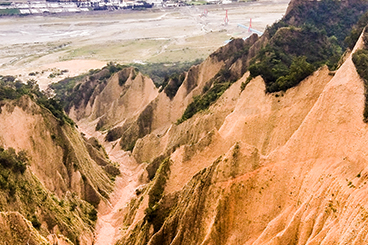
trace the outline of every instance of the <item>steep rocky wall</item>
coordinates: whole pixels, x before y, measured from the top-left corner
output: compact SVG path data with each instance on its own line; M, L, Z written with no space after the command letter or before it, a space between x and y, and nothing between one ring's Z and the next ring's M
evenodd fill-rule
M294 88L283 94L264 94L264 86L259 78L251 82L239 96L232 112L226 118L211 142L204 147L197 147L188 161L187 154L191 145L184 145L171 154L172 163L164 187L164 195L156 205L157 216L147 216L140 222L136 222L131 230L118 244L287 244L363 244L367 237L367 204L366 200L367 182L367 166L366 162L367 128L362 115L364 104L364 86L355 69L350 56L336 73L334 77L329 76L327 68L323 68ZM153 185L147 186L147 191L142 197L149 194ZM194 122L205 115L190 119L195 126ZM141 209L145 209L147 204L143 201ZM231 94L223 94L222 100ZM214 105L210 113L216 113ZM147 142L154 136L147 136ZM137 232L139 226L144 232ZM356 46L361 45L361 39ZM221 99L217 104L221 106ZM156 175L154 182L158 180Z
M248 55L252 46L252 54L263 45L258 43L258 35L253 35L248 40L236 39L227 45L220 48L200 65L194 66L187 72L181 75L175 83L173 79L159 94L151 79L143 76L133 68L125 68L114 74L108 79L104 79L107 75L108 69L106 68L96 74L88 76L74 87L74 93L78 98L82 95L83 99L69 109L69 115L83 128L90 128L94 127L106 135L105 140L112 142L120 139L120 146L123 150L130 151L134 148L136 141L151 133L162 136L174 122L180 119L188 105L192 102L194 97L202 95L215 83L226 79L232 82L242 77L252 55Z
M112 77L105 78L107 75L103 73L110 72L105 69L94 75L88 76L78 83L74 89L75 96L80 96L89 91L90 96L86 96L77 105L73 105L68 114L75 120L93 124L97 130L104 130L109 129L119 124L123 124L125 120L132 118L136 119L138 114L144 109L146 105L156 97L158 93L156 88L151 79L144 76L133 68L125 68L115 73L109 75Z
M45 245L50 243L43 237L38 232L32 225L29 221L25 219L22 215L17 212L0 212L0 223L1 227L0 234L0 244L16 244Z
M265 85L260 77L251 81L242 93L239 86L247 79L247 74L227 90L221 98L206 113L201 113L179 125L172 125L168 131L162 135L151 134L137 141L133 155L139 162L153 162L148 167L149 171L158 167L156 159L161 155L167 156L176 150L172 157L175 163L172 168L172 175L168 183L168 190L179 190L196 172L209 165L220 155L225 153L235 142L242 141L255 146L262 154L266 155L286 143L301 124L306 116L314 105L327 82L332 78L326 67L318 71L299 86L284 93L272 94L265 94Z
M59 122L53 117L51 113L35 104L27 95L16 101L12 101L7 103L1 107L0 121L2 126L0 129L0 143L4 148L13 147L18 151L25 150L31 160L30 168L38 177L45 186L60 197L64 195L68 190L76 193L86 200L98 205L102 192L109 193L112 189L112 184L106 173L90 156L85 144L84 140L76 130L68 125L60 126Z

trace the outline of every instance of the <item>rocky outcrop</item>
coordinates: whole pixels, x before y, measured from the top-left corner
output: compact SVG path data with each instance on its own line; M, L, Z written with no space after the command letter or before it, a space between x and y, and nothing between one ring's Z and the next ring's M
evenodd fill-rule
M1 211L15 211L20 213L24 218L32 221L32 225L40 229L40 233L44 238L53 233L66 236L72 243L91 244L93 239L93 228L96 217L95 209L91 204L97 207L100 201L108 199L108 195L112 190L113 184L110 179L118 173L115 168L101 151L95 142L88 143L74 127L66 123L63 124L45 108L40 106L26 95L17 100L9 101L2 101L0 117L0 141L1 149L17 152L24 152L28 159L28 168L23 174L10 172L2 164L0 174L1 186L0 190L2 198L0 200ZM10 235L16 230L10 230Z
M296 87L284 93L265 94L262 79L257 78L250 82L240 96L239 83L235 83L208 112L195 116L187 122L203 136L184 143L169 153L171 164L165 176L161 173L167 161L161 158L162 163L152 181L137 198L141 205L131 210L136 216L135 222L126 224L130 226L118 244L294 244L362 244L367 237L366 206L366 180L367 165L365 159L367 131L362 115L364 104L364 86L355 69L350 56L332 78L327 68L320 69ZM223 119L218 121L220 126L214 126L212 132L203 132L196 122L225 110L221 107L233 99L232 109ZM154 136L150 135L137 142L137 153L143 158L154 158L152 153L139 153L138 148L144 151L145 144L166 145L169 137L165 135L159 140L153 140ZM183 135L176 133L177 138L186 138L185 133L190 132L189 126ZM152 204L154 193L160 193ZM138 215L144 210L145 216Z
M69 115L85 128L95 127L106 135L105 140L110 142L119 140L122 149L132 151L137 140L151 133L163 135L173 123L180 119L188 105L192 102L194 97L201 95L219 81L226 80L233 82L239 79L245 72L249 61L258 49L262 47L263 40L259 42L257 35L254 35L247 40L237 39L222 47L209 57L201 64L193 67L187 72L169 80L167 85L159 94L152 81L132 68L125 68L115 73L109 73L111 77L104 79L109 76L107 67L95 74L86 77L75 85L73 93L77 99L68 110ZM252 52L247 52L252 48Z
M285 41L280 47L288 50L291 42L285 35L295 31L295 27L279 28L282 24L268 30L262 38L252 36L246 40L238 39L221 48L202 63L177 77L171 77L167 86L159 93L151 81L132 68L125 68L98 85L89 80L83 84L93 87L84 101L70 110L70 115L77 119L81 128L91 130L87 133L104 137L110 152L120 153L121 164L140 164L139 170L146 169L132 184L124 183L128 191L119 191L129 197L117 198L112 212L106 211L102 224L109 223L109 227L100 230L98 243L103 244L105 230L112 233L110 242L120 238L117 244L247 244L363 244L367 236L366 161L367 129L362 117L364 102L364 87L349 56L334 75L325 67L320 68L295 87L277 93L265 93L266 86L261 76L250 80L246 71L250 61L266 43ZM217 84L227 82L228 90L218 92L219 99L209 102L210 106L187 118L178 121L190 104ZM304 11L293 12L312 3L325 4L320 1L292 1L284 21L288 24L302 25ZM108 161L104 161L103 154L92 141L84 144L94 162L107 171ZM93 179L96 173L88 173L86 179ZM84 167L79 172L87 173L90 167ZM355 1L343 1L342 7ZM131 152L121 153L118 148ZM100 183L100 179L94 179L93 183ZM97 189L102 196L107 193ZM84 189L78 193L89 193ZM135 192L134 199L128 198ZM298 56L304 53L291 53ZM88 188L95 191L96 186ZM333 16L338 17L338 10Z
M109 193L112 189L112 184L107 175L96 163L90 156L84 140L78 131L66 124L61 126L54 116L45 109L41 108L26 95L17 101L12 101L7 103L1 107L0 121L2 126L0 129L0 143L4 148L11 147L17 150L25 150L29 156L31 160L30 168L38 177L45 186L60 197L64 195L68 190L76 193L84 199L90 202L97 204L102 197L101 192Z

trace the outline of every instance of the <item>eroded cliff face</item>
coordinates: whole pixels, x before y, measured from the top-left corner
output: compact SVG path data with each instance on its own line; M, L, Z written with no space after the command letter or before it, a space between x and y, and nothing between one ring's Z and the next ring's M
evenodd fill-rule
M0 129L0 144L6 148L11 147L17 150L26 150L31 160L30 168L38 177L45 186L60 197L68 191L74 192L86 200L97 205L102 197L98 190L108 193L112 190L112 183L105 172L90 156L87 143L76 129L68 125L60 126L59 121L54 118L51 113L40 107L27 96L25 96L17 101L12 101L7 103L1 107L0 121L2 126Z
M123 175L117 178L117 186L108 202L101 202L99 206L99 218L96 244L219 244L363 244L367 236L367 223L366 180L367 176L366 151L367 126L363 123L364 87L348 54L343 64L334 75L325 67L320 68L295 87L288 88L286 92L266 93L266 84L260 76L249 81L246 71L250 61L267 42L278 42L270 36L271 29L260 38L255 35L246 40L237 39L222 47L201 64L193 67L186 73L170 78L167 86L160 91L149 79L132 68L125 68L112 75L105 69L88 77L73 89L82 91L82 99L70 108L69 113L79 124L81 131L102 141L109 154L119 162ZM218 84L228 86L226 91L217 92L220 97L209 102L209 107L181 121L181 117L191 103ZM300 24L307 17L289 12L317 1L292 1L285 20L290 24ZM91 139L85 144L91 158L102 166L108 166ZM69 185L62 183L55 190L62 194ZM343 0L342 7L356 2ZM272 35L283 38L282 27L277 34ZM83 173L89 172L87 167L79 171ZM78 190L82 198L86 190ZM74 147L80 138L73 138ZM362 47L362 37L356 47ZM87 177L93 179L94 174L90 173Z
M45 238L41 236L28 220L27 220L20 214L16 212L10 212L6 213L2 212L0 214L0 223L2 228L0 232L2 241L0 243L3 244L32 244L37 245L35 244L40 244L44 245L49 243Z
M230 83L239 79L245 72L250 59L261 46L264 41L258 39L256 34L246 40L238 39L234 40L228 45L222 47L200 64L192 67L189 71L169 81L167 86L159 91L148 77L144 76L133 68L124 68L111 76L107 68L103 69L98 73L87 76L75 85L73 93L77 99L67 109L69 116L75 120L80 127L87 130L92 136L94 132L90 129L94 127L105 136L105 140L111 142L119 140L120 147L124 150L132 151L138 140L151 133L158 135L163 135L171 125L180 119L188 105L192 102L194 97L201 95L219 81L225 80Z
M70 243L89 244L93 242L94 224L96 220L96 211L93 205L97 207L101 200L105 201L114 186L111 178L117 174L116 169L102 153L100 148L92 141L87 142L74 127L54 117L51 112L35 103L29 96L25 95L19 99L11 101L2 101L0 117L0 143L2 150L13 149L17 152L24 151L28 159L28 167L24 173L15 172L8 169L6 164L2 163L1 170L1 186L0 191L2 196L0 200L3 222L11 229L4 228L4 235L0 241L5 242L14 241L11 239L25 239L30 235L30 244L44 244L40 242L51 234L58 234L49 237L50 241L55 240L61 244L65 241ZM15 227L22 226L26 228L13 229L12 222L16 223L22 221ZM36 229L30 229L28 222L23 220L30 220ZM12 244L23 244L20 240ZM17 230L23 231L16 236ZM22 232L27 235L21 237ZM19 213L6 213L14 211ZM39 242L37 237L41 237Z
M264 94L264 82L259 77L252 80L241 93L240 89L241 79L230 88L207 112L201 113L181 124L172 126L164 135L148 135L138 142L132 154L143 161L152 161L150 165L156 164L152 176L152 181L139 191L127 209L121 212L126 227L118 244L309 244L364 244L367 238L367 225L366 178L367 166L366 161L367 127L363 120L364 86L349 56L333 77L326 68L320 69L296 87L284 93ZM361 39L355 48L361 46Z

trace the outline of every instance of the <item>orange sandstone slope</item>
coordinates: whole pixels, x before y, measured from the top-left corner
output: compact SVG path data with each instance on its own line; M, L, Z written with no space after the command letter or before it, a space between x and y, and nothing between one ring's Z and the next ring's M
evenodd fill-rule
M9 169L2 154L2 163L0 169L0 221L1 225L0 244L81 244L88 245L93 243L96 217L96 211L93 204L96 208L100 201L106 201L109 193L113 190L113 184L110 173L117 170L103 154L101 148L93 139L86 141L76 129L67 123L63 123L44 107L40 106L28 94L16 100L3 100L0 107L0 146L6 150L12 148L17 152L25 151L29 160L23 174Z
M132 150L137 140L151 133L158 135L163 135L171 125L179 119L189 104L193 101L193 97L203 94L204 89L209 87L226 71L232 80L237 80L243 74L246 67L246 63L254 54L261 44L254 46L253 51L248 54L242 51L259 40L256 34L251 37L246 40L238 39L223 47L218 50L199 65L193 67L187 72L181 74L178 82L171 79L165 88L159 92L151 79L132 68L125 68L108 76L109 69L105 68L96 74L88 75L73 88L73 94L76 94L75 98L70 98L73 102L67 110L70 117L75 120L87 135L96 135L95 129L103 135L107 141L112 142L119 140L121 148L125 150Z
M169 159L163 160L151 183L147 184L121 215L125 226L118 244L285 244L366 244L368 237L368 205L367 192L368 174L366 148L368 136L367 125L363 123L364 87L349 56L332 78L326 68L321 69L295 87L282 94L265 94L262 79L257 77L240 93L241 79L236 83L206 112L198 114L184 123L171 127L159 142L161 153L165 153L165 145L174 144L176 137L198 134L197 140L183 142L179 148L175 148ZM149 148L158 143L152 143L153 135L148 135L138 142L133 152L142 157ZM361 46L361 38L356 46Z

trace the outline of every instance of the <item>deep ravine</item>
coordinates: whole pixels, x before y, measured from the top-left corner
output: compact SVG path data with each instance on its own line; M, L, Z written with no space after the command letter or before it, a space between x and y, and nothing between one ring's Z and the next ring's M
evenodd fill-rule
M120 175L116 177L114 191L110 194L108 203L101 201L98 207L98 216L96 226L94 245L113 245L119 239L119 235L122 228L119 219L121 216L120 212L124 209L133 197L135 197L135 190L139 185L143 184L141 178L144 172L145 164L138 164L129 152L124 152L116 142L105 142L101 133L94 130L94 128L89 125L82 122L78 125L80 130L87 138L92 137L96 137L105 148L110 160L119 164Z

